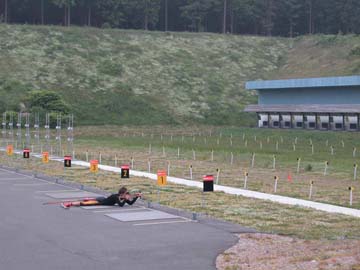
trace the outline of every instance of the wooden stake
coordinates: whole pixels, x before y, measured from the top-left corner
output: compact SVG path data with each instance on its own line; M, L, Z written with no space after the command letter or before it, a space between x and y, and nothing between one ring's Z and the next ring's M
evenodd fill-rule
M352 187L347 188L349 189L350 193L349 195L350 195L349 201L349 205L352 206L353 202L353 189L355 188Z
M251 167L253 168L254 167L255 159L255 153L252 154Z
M309 195L309 200L311 200L312 196L313 184L315 183L312 181L310 182Z
M325 163L324 172L324 176L327 175L327 171L329 163L327 160Z
M233 159L234 157L232 151L231 153L231 159L230 162L232 166L233 164Z
M274 193L278 192L277 191L278 177L279 176L275 176L274 179L275 179L274 188Z
M297 159L297 173L299 174L300 169L300 165L301 159L299 156Z
M357 176L357 169L358 165L356 164L354 164L354 168L353 179L356 180Z
M217 173L216 179L216 183L217 185L219 181L220 169L219 168L216 169Z
M190 177L190 179L193 180L193 169L191 164L189 167Z
M248 176L248 172L245 171L244 176L244 189L247 189L247 184Z
M277 169L276 168L276 157L277 156L273 155L273 170Z

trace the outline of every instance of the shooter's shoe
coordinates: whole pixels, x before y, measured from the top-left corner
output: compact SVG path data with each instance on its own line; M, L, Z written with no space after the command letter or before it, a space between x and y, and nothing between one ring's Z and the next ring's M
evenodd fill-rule
M72 205L71 202L63 202L62 204L61 202L61 207L66 208L64 209L69 209L71 206Z

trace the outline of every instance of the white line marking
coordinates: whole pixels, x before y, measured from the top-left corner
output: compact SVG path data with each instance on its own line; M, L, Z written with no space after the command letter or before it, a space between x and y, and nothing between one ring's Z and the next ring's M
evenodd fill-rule
M78 189L75 189L71 190L49 190L35 191L37 193L49 193L64 192L70 192L75 191L73 192L77 191L81 191Z
M197 221L185 220L181 220L177 221L169 221L161 222L145 223L141 223L133 224L133 226L139 226L154 225L168 224L175 223L184 223L191 222L195 222Z
M21 178L0 178L0 181L11 181L15 180L13 181L20 180L29 181L27 179Z
M55 183L22 183L20 184L15 184L12 186L33 186L48 185L52 185Z
M140 208L124 209L117 209L99 210L93 211L93 213L100 213L115 212L120 212L135 211L142 211L147 208L143 207L142 207Z

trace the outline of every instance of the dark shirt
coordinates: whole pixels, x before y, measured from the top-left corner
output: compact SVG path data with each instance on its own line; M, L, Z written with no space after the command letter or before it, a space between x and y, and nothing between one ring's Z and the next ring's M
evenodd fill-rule
M109 206L117 204L121 207L125 205L125 203L131 205L136 202L136 201L138 197L134 197L131 201L123 199L119 199L119 195L117 194L113 194L106 198L97 198L98 202L99 200L100 205L107 205Z

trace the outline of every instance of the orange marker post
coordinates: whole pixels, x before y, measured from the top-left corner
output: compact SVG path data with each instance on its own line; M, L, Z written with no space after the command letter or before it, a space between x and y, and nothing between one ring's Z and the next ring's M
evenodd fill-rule
M98 160L90 160L90 172L96 173L97 171L98 173L98 164L99 164Z
M42 162L44 163L48 163L49 161L49 152L43 152L42 155Z
M13 150L13 145L7 145L7 151L6 149L7 155L11 156L12 154L13 156L14 148Z

